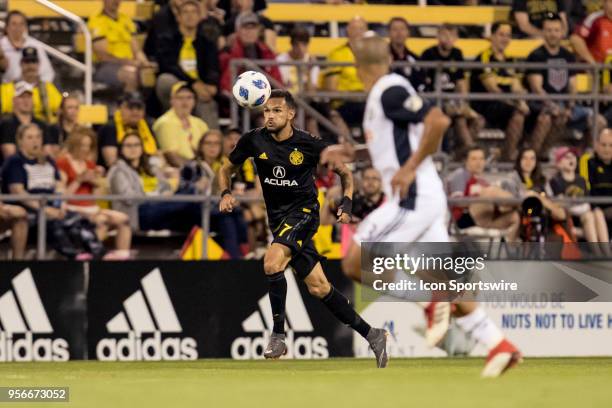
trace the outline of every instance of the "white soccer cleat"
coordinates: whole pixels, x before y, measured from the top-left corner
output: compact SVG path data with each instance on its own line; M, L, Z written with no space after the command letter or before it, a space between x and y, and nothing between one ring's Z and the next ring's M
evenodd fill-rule
M451 306L450 302L430 302L424 310L427 323L425 334L426 343L430 348L438 345L444 338L449 328L450 322Z
M497 377L504 373L508 369L522 362L522 356L519 350L511 343L504 338L496 347L489 352L484 369L481 374L482 377L491 378Z

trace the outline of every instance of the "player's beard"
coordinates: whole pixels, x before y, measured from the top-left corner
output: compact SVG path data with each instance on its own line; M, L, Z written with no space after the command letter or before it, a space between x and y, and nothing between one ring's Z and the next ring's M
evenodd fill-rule
M266 128L269 132L273 134L277 134L280 132L287 126L288 122L289 121L285 121L282 125L275 126L271 126L267 124L266 123Z

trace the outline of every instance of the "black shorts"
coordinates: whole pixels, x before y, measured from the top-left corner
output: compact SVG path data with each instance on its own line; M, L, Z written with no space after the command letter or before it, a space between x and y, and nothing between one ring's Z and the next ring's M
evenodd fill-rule
M311 239L317 231L319 224L319 215L317 209L302 208L294 211L285 216L277 222L271 224L272 233L274 237L273 243L278 243L287 246L291 251L291 260L289 264L295 271L296 275L301 279L305 279L319 261L326 259L318 253Z
M496 101L480 101L473 103L472 107L486 119L488 126L498 129L505 129L509 121L515 113L516 109L515 107L504 102Z

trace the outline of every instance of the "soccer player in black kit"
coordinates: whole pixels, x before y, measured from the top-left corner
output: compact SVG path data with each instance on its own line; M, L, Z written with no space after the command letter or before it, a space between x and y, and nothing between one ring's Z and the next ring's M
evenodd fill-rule
M229 157L229 162L223 165L219 172L219 183L222 190L219 207L221 212L231 212L237 204L229 189L231 175L235 173L247 158L254 157L262 188L270 225L274 238L264 257L264 270L269 282L269 294L274 324L269 343L264 352L265 358L277 359L287 352L284 329L287 285L284 274L287 265L291 266L298 277L304 281L311 295L319 298L340 321L354 329L368 341L375 355L377 367L382 368L387 364L386 340L388 333L382 329L372 328L355 312L347 298L330 284L325 275L320 262L323 258L315 249L312 239L319 226L319 207L314 179L321 153L328 146L320 139L291 125L296 112L295 102L290 92L283 90L273 90L264 107L265 127L253 130L243 135ZM353 187L352 173L340 161L330 165L341 178L344 196L337 212L338 222L349 223L351 214Z

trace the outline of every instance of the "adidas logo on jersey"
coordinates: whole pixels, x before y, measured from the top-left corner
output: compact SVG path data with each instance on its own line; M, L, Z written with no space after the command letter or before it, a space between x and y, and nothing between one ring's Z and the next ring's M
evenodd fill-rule
M298 288L297 283L292 273L288 272L286 276L287 283L286 314L285 328L286 334L286 342L288 350L287 357L299 359L320 359L329 357L328 344L326 338L319 336L314 337L298 335L295 333L305 333L314 331L312 324ZM239 337L234 340L231 346L231 356L235 359L258 359L263 358L263 352L269 339L269 334L273 326L272 313L267 293L258 300L258 309L242 322L242 329L247 333L257 333L261 335L254 337Z
M167 333L180 334L182 329L163 280L159 269L155 269L141 279L142 290L138 290L126 299L123 303L124 311L120 312L108 321L106 325L107 331L112 334L126 334L124 338L104 338L99 341L96 347L96 355L99 360L115 361L162 360L194 360L198 357L196 340L192 337L170 336L161 335ZM151 332L153 336L142 336Z
M267 154L265 152L261 153L258 157L260 159L264 160L268 160Z
M68 342L62 338L55 338L40 335L49 335L54 332L29 268L12 279L12 289L0 296L0 321L1 325L0 334L0 361L4 362L17 361L66 361L70 358Z

